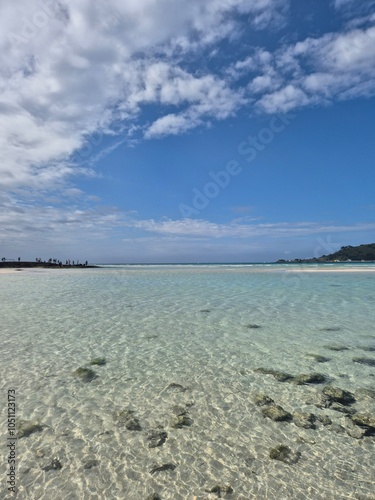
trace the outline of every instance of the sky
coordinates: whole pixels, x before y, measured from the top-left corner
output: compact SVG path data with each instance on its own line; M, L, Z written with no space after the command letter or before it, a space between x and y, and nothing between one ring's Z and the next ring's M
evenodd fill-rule
M375 242L375 126L375 0L106 0L19 0L0 4L0 257L28 260L55 258L103 263L258 262L319 256L338 250L341 246Z

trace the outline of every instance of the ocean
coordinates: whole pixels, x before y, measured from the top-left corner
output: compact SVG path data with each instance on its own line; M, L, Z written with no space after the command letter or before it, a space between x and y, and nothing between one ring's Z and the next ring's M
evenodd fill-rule
M1 339L0 381L2 390L1 435L4 451L9 437L6 402L9 389L15 391L18 438L16 442L16 477L17 499L52 499L197 500L223 498L234 499L375 499L375 451L373 429L375 411L375 264L348 264L325 265L266 264L184 265L110 265L95 269L27 270L0 275ZM1 498L13 498L3 473ZM329 393L331 387L344 390L348 400Z

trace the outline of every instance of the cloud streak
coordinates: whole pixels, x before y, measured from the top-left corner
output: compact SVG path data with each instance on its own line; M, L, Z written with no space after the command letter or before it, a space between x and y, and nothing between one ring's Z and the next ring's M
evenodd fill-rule
M362 231L370 231L375 229L375 223L361 223L350 225L342 225L313 222L298 222L292 223L288 222L272 223L245 223L235 222L228 224L220 224L211 222L206 220L188 219L172 220L167 219L162 221L147 220L134 221L133 226L148 232L162 234L198 238L250 238L255 236L278 237L283 237L313 235L325 233L338 233Z

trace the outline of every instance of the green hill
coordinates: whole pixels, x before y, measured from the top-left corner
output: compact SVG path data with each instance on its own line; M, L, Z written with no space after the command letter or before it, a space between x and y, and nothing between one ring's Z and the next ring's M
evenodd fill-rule
M357 246L344 246L338 251L328 255L324 255L320 257L316 258L304 259L296 259L287 262L323 262L344 261L352 261L356 262L361 261L375 261L375 242L370 244L364 244ZM277 262L286 262L286 261L282 259Z

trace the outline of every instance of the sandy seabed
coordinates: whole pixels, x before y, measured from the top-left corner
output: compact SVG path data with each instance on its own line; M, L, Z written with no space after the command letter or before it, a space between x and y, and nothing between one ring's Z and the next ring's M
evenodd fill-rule
M273 499L322 500L331 499L373 500L375 469L374 436L361 434L361 429L352 425L350 413L374 415L375 310L375 275L359 266L327 266L322 272L311 266L246 266L136 267L84 270L25 269L22 273L10 268L0 281L0 302L2 306L0 384L3 396L10 387L16 390L18 419L37 424L36 431L17 440L17 499L24 500L145 500L154 493L164 500L226 500ZM329 384L355 394L355 403L347 406L321 407L322 391ZM264 414L264 407L257 404L259 392L294 416L284 421L275 421ZM271 370L296 376L318 372L325 377L325 383L300 385L275 378ZM285 462L270 457L271 451L282 444L292 450L292 459ZM74 375L79 366L92 369L97 377L87 383ZM316 421L297 424L300 413L316 417ZM166 433L166 438L153 447L153 437ZM6 443L6 425L0 427L0 441ZM90 365L91 359L104 357L106 364ZM1 421L6 422L5 405L0 408ZM2 489L0 498L13 498Z

